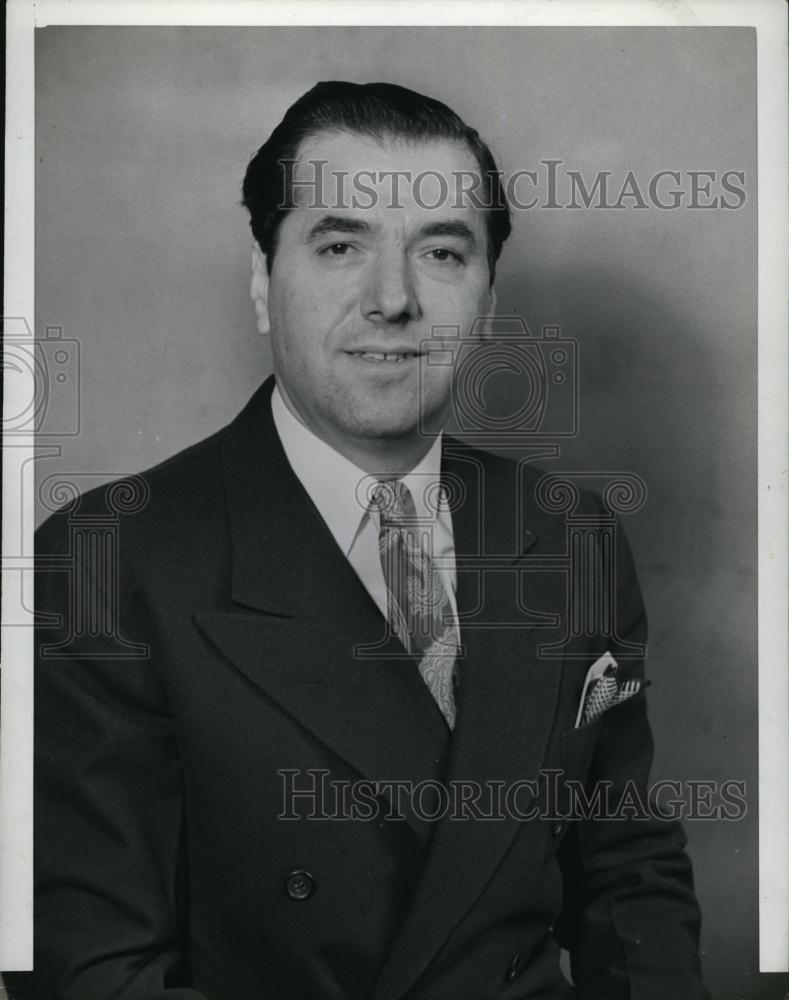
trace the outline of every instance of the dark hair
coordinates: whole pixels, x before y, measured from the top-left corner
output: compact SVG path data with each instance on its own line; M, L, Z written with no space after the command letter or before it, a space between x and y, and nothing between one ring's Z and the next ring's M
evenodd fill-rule
M454 140L465 144L475 157L481 172L481 197L477 196L486 213L488 262L491 284L494 278L496 261L511 230L510 212L494 157L477 132L462 121L458 115L441 102L396 85L385 83L356 84L344 81L320 82L294 103L250 162L244 178L242 203L250 211L250 227L271 268L278 230L285 212L293 205L292 192L286 189L302 141L322 131L347 131L381 140L385 137L416 139Z

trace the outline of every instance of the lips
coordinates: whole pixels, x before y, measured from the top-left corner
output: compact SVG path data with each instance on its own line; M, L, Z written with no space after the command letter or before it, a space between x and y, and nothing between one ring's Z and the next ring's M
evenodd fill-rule
M350 351L346 352L349 356L356 357L368 362L377 363L401 363L420 356L420 352L414 351L405 351L385 352L361 350L359 351Z

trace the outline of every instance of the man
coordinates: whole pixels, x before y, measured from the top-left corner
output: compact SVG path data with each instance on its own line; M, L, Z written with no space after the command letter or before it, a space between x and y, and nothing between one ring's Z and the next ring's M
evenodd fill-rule
M11 997L68 1000L399 1000L485 1000L489 998L696 1000L704 997L697 960L698 913L681 830L632 808L616 818L578 817L566 808L571 787L633 792L645 803L651 748L640 654L647 625L625 542L608 551L613 588L606 626L568 631L567 520L540 492L538 472L446 438L454 364L492 306L495 264L511 224L495 163L479 136L444 105L396 86L321 83L294 105L249 166L243 189L255 241L252 289L260 328L270 332L275 372L231 425L139 478L92 492L52 517L40 533L37 609L42 618L36 693L36 954L33 974L8 976ZM585 681L600 666L615 698L592 712ZM602 523L598 498L582 493L575 508L590 524ZM569 948L574 991L559 970L560 945Z

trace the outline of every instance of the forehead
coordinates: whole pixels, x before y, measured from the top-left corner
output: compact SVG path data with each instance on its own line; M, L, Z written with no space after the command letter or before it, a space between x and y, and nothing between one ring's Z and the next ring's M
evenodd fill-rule
M467 224L484 226L484 215L479 203L483 190L480 166L470 148L463 142L446 139L403 139L395 137L376 138L344 131L326 131L307 137L299 146L292 176L296 182L293 193L296 207L307 210L333 210L379 214L393 211L408 215L463 215ZM469 190L477 190L476 201L469 195Z

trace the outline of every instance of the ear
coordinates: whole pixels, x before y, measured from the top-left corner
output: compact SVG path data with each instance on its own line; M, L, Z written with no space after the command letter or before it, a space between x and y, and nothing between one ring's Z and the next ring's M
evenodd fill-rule
M266 258L256 241L254 241L252 251L252 272L250 292L254 305L257 318L257 328L260 333L266 336L270 331L268 304L269 278L266 266Z
M490 321L496 314L497 302L497 295L494 287L490 287L486 319L479 327L481 339L488 339L492 334L492 325Z

